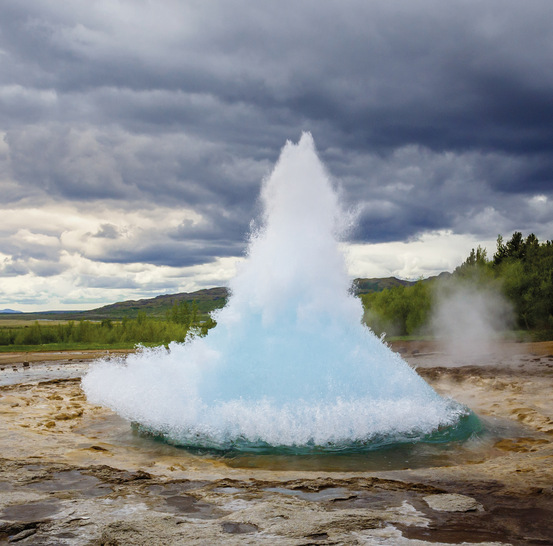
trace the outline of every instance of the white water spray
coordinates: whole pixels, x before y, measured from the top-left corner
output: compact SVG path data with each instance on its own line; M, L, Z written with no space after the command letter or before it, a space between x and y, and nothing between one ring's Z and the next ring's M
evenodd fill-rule
M366 444L424 436L443 426L455 425L466 409L440 397L406 363L361 323L362 311L361 301L349 293L350 281L335 236L339 210L336 194L316 153L311 134L304 134L298 144L287 143L271 176L264 182L262 193L264 212L262 228L251 235L247 259L231 284L231 296L226 307L217 314L217 326L205 337L171 344L168 352L163 348L147 350L128 356L126 363L98 362L83 379L83 388L91 401L107 407L178 444L224 448L256 445L337 447L355 443Z

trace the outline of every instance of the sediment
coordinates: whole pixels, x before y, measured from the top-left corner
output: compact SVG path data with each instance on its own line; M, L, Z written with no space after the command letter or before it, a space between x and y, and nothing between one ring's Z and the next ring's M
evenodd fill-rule
M89 404L81 390L78 377L26 381L26 370L54 359L33 360L24 354L3 363L0 378L19 373L20 381L7 380L0 390L0 543L80 545L157 544L515 544L553 544L553 346L546 344L504 344L491 353L459 361L432 344L403 344L394 346L438 392L469 406L494 433L481 440L473 440L469 452L462 445L425 465L407 465L374 471L303 469L245 468L232 459L190 452L136 436L129 424L106 409ZM63 355L52 366L73 365L77 356Z

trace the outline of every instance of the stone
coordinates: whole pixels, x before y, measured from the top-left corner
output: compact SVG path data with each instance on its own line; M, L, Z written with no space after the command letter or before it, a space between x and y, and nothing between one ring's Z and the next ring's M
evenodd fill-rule
M443 494L434 494L423 497L424 500L433 510L449 512L459 512L480 511L484 510L483 506L471 497L459 494L451 494L445 493Z

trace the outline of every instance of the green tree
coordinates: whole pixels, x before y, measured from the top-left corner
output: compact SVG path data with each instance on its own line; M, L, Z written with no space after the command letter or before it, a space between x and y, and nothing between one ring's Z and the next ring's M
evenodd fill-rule
M428 322L432 304L432 295L427 283L421 280L412 286L397 286L377 292L362 295L361 297L364 307L364 321L377 335L385 332L389 335L412 335L423 330Z
M511 300L515 307L519 327L529 330L553 330L553 245L549 240L541 244L534 234L529 234L525 240L520 232L515 232L507 243L503 243L503 238L499 235L497 249L493 261L494 276L502 281L505 295Z

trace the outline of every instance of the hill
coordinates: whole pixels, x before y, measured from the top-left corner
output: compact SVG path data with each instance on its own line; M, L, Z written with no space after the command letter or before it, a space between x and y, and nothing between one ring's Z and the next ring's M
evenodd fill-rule
M139 311L144 311L148 316L164 317L166 312L171 309L174 304L183 301L190 303L196 301L201 314L206 314L225 305L228 297L228 290L223 287L215 287L217 288L204 289L189 293L181 293L165 295L161 295L151 299L131 300L112 304L93 310L85 312L88 319L116 318L132 318L136 317Z
M33 320L44 319L69 320L102 320L107 319L116 320L126 318L137 318L139 311L143 311L149 316L163 318L176 302L184 301L190 304L195 300L201 315L205 315L214 310L223 307L226 303L229 291L223 287L216 288L204 289L189 293L182 293L161 295L154 298L135 300L129 300L108 305L96 309L85 311L55 311L17 314L17 318Z
M164 318L166 314L176 302L184 301L190 304L195 300L201 315L206 316L210 312L225 305L228 297L228 290L223 287L216 287L188 293L166 294L152 298L137 300L128 300L107 305L96 309L85 311L55 311L31 313L23 313L17 312L17 318L25 320L51 319L62 320L102 320L106 319L117 320L125 318L136 318L140 310L152 317ZM409 286L414 285L416 281L401 280L395 277L385 278L358 278L353 281L352 287L354 294L359 295L377 292L397 286ZM423 281L429 281L437 277L431 277ZM443 273L438 276L449 275L449 273ZM6 314L11 311L5 310Z
M358 278L354 280L352 285L353 291L356 295L359 295L378 292L398 286L410 286L414 285L419 281L411 281L399 279L395 277L388 277L386 278ZM447 272L443 272L438 275L422 279L422 282L426 283L438 279L443 279L451 276L451 273Z
M410 286L416 283L414 281L410 281L398 279L395 277L388 277L386 278L358 278L353 281L353 290L356 295L359 295L368 293L377 292L397 286Z

